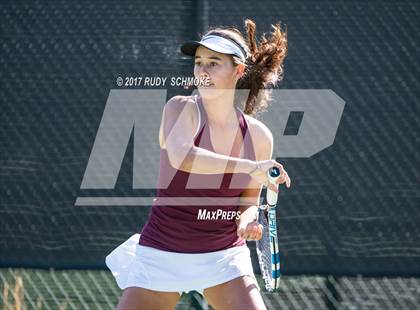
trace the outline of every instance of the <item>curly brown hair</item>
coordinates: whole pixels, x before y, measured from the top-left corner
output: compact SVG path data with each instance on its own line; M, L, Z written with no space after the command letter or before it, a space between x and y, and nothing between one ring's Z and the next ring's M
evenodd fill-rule
M255 37L256 29L256 25L254 21L247 19L244 21L246 32L246 39L240 31L234 27L218 27L210 28L202 37L212 34L228 38L238 44L246 52L245 70L244 74L236 85L236 89L242 89L249 90L248 98L242 101L236 97L235 102L242 102L241 107L245 114L256 116L256 114L265 110L268 106L271 99L269 88L276 86L283 78L283 63L287 53L288 44L287 37L287 28L283 31L280 24L272 25L273 30L268 40L264 33L261 38L259 45ZM232 59L234 67L243 62L236 56L232 55Z

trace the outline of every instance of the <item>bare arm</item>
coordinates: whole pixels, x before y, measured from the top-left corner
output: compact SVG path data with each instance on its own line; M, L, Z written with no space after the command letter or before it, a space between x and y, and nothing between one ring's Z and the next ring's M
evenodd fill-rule
M261 185L267 178L267 172L273 165L280 169L282 177L277 180L277 185L269 183L267 184L271 190L278 191L277 186L279 184L286 183L287 188L290 188L291 180L281 164L269 159L273 157L273 138L271 132L264 126L265 130L261 131L257 131L258 135L256 141L258 145L256 146L257 154L257 161L261 164L261 168L251 173L252 178L246 188L242 193L240 197L240 204L237 210L241 212L240 218L236 220L238 236L244 239L251 240L259 240L262 236L262 225L257 222L256 219L262 187Z
M240 218L236 221L237 225L244 229L246 228L247 224L255 220L259 205L260 201L259 201L262 189L262 185L253 178L252 178L246 188L242 193L240 199L240 204L238 210L241 214ZM261 133L256 141L258 141L258 145L256 147L256 151L257 161L267 160L272 158L273 150L273 138L270 132L266 132L265 135Z
M195 130L193 122L193 113L196 113L195 103L185 97L179 96L175 96L168 101L164 108L163 117L163 135L170 163L174 168L188 172L203 174L234 173L248 173L255 169L257 163L251 160L228 156L216 153L194 145L193 139Z

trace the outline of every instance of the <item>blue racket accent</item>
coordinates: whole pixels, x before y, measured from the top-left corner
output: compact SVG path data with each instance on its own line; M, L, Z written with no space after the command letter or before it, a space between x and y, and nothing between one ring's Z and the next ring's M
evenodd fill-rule
M270 237L274 237L277 238L277 230L276 219L275 208L272 208L268 213L268 217L269 229Z
M279 279L281 274L280 269L280 256L278 246L276 216L277 193L267 188L266 196L267 206L260 206L258 214L258 221L263 227L262 239L256 241L256 247L261 273L264 280L266 290L270 292L277 290L279 287ZM277 184L277 178L280 177L280 169L276 167L272 167L268 172L269 181L273 184Z
M280 262L280 257L279 252L272 254L272 264L275 264Z
M280 275L280 270L273 270L272 273L272 277L275 278L280 278L281 274Z

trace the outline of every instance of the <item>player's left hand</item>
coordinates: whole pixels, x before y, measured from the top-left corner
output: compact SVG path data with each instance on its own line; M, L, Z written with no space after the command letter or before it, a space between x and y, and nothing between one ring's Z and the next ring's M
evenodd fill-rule
M243 223L239 223L237 230L237 235L241 238L249 241L256 240L260 240L262 237L262 232L263 226L256 221L251 221L253 222Z

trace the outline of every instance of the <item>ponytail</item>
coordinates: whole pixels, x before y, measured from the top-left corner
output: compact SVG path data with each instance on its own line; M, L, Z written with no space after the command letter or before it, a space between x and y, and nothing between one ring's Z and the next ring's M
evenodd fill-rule
M247 19L245 22L245 26L247 34L247 38L246 43L249 49L250 54L247 58L246 63L246 67L243 77L237 82L236 89L249 89L249 94L244 106L244 113L254 116L258 113L266 109L271 98L268 89L277 85L283 78L283 63L287 53L287 29L283 32L279 24L271 25L274 29L271 35L268 39L263 34L261 44L258 44L255 37L256 27L255 23L251 20Z

